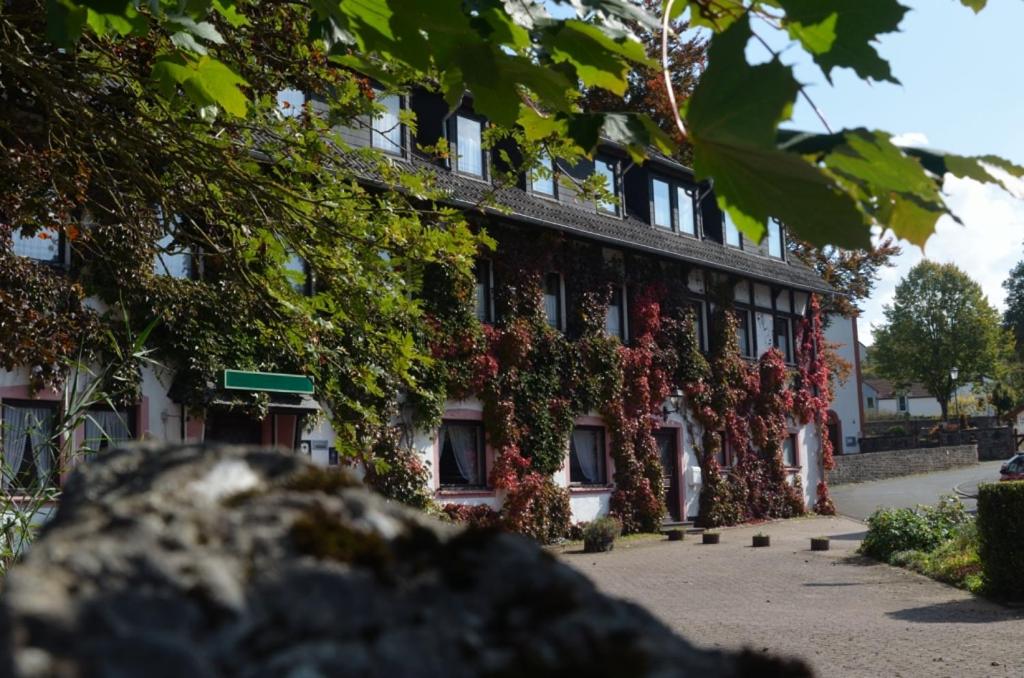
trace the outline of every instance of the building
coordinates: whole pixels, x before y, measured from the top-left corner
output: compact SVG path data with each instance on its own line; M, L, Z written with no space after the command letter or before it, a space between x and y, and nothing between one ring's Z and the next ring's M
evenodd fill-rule
M488 123L474 112L468 98L452 113L437 95L414 91L410 96L381 95L386 114L340 130L351 147L378 149L394 162L423 173L447 192L449 205L466 208L471 222L496 236L498 252L482 256L477 267L475 313L478 322L490 327L507 321L508 291L516 249L541 243L549 258L536 301L548 325L572 343L580 338L581 299L600 288L608 293L600 311L600 330L624 346L631 346L636 336L636 315L652 282L670 288L656 309L683 308L691 314L699 351L710 354L723 307L735 309L737 351L752 364L774 347L792 371L800 364L799 332L812 310L812 295L832 292L816 273L787 255L785 228L773 219L763 243L750 242L718 208L709 186L695 182L692 171L669 158L655 157L642 165L633 164L625 150L608 140L593 158L569 164L548 158L546 172L520 177L515 185L501 184L495 178L504 163L500 151L515 152L514 148L487 149L484 134ZM226 370L221 381L209 384L208 407L200 413L186 407L173 375L146 368L138 403L117 412L97 411L104 433L87 423L75 431L76 440L98 447L136 438L274 444L303 451L319 464L337 463L332 429L322 421L309 430L306 417L321 411L313 385L301 375L272 375ZM431 488L441 503L501 505L506 495L491 482L501 451L493 448L494 424L486 418L488 404L474 394L445 401L438 428L418 429L412 411L400 417L408 441L431 470ZM616 487L615 430L597 406L577 413L561 450L561 466L550 475L558 487L567 488L573 521L587 521L608 512ZM672 520L696 518L705 474L698 453L706 434L682 395L686 383L675 383L654 424L643 414L642 425L652 427L663 468L663 496ZM0 372L0 397L6 429L4 453L11 466L54 479L57 462L37 453L42 441L28 432L32 421L48 426L60 396L44 390L33 397L25 369ZM780 450L787 481L810 507L823 477L820 430L791 416ZM860 422L859 396L841 390L827 432L837 452L855 451ZM67 250L16 237L15 254L53 262L67 256ZM577 189L577 183L596 173L604 178L615 200L594 202ZM188 253L161 252L153 266L172 277L189 266ZM259 420L233 406L260 397L268 399L267 415ZM849 347L856 345L855 329L845 321L834 323L832 335ZM444 139L451 150L444 160L417 151ZM737 458L726 441L715 463L727 473ZM418 116L415 135L398 121L405 107ZM370 188L381 178L367 167L362 177ZM604 282L586 287L600 269ZM541 406L538 417L556 416Z
M915 382L906 387L897 387L889 380L878 378L866 378L864 382L864 402L865 412L873 418L904 417L940 418L942 413L939 401L929 393L923 384ZM963 405L970 404L970 415L995 416L995 410L987 398L979 397L974 384L963 384L957 388L956 399ZM949 415L954 416L956 405L951 401Z
M866 386L861 374L862 351L857 336L857 318L844 318L835 314L830 317L830 321L826 329L826 340L836 346L837 355L849 366L849 374L843 383L835 384L830 413L829 434L833 442L833 448L837 454L849 454L859 452L859 441L863 434L862 428L865 412L863 405L865 397L862 393Z

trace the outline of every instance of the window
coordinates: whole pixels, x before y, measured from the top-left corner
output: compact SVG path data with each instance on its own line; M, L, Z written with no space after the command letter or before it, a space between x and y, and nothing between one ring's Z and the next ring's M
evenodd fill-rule
M718 442L718 447L715 459L719 467L726 468L730 466L730 458L727 440L724 432L720 431L716 433L716 435Z
M301 115L306 101L305 93L296 89L285 89L277 93L276 97L278 112L284 117L297 117Z
M898 395L898 412L908 412L908 403L906 395Z
M84 444L88 451L96 452L128 442L134 439L134 412L130 410L95 410L89 412L86 419L84 429L85 438Z
M781 224L773 218L769 218L767 225L767 232L769 256L780 259L782 259L784 250L783 247L784 244Z
M601 159L595 160L595 173L604 178L605 186L608 191L616 198L618 197L618 180L616 166L614 162ZM600 210L617 215L619 214L619 208L617 202L607 201L600 201L598 207Z
M792 357L790 337L790 322L788 318L777 316L774 319L774 345L782 354L786 363L793 362Z
M784 465L788 468L794 468L798 466L797 446L797 438L795 434L789 434L782 442L782 452Z
M485 450L483 426L478 422L472 422L452 420L443 420L439 432L440 457L439 462L439 475L441 487L469 487L482 488L486 486Z
M701 351L706 351L707 347L704 329L704 316L703 311L704 307L704 303L700 300L691 302L691 308L693 312L694 322L694 329L697 341L698 347Z
M164 275L179 279L188 279L192 277L192 256L188 247L177 242L173 234L167 233L157 243L157 249L153 264L153 272L158 275Z
M480 322L487 323L492 322L491 303L491 262L488 260L477 260L474 270L476 280L475 295L475 313L477 318Z
M377 101L383 108L374 115L371 125L371 146L388 153L395 154L402 154L402 125L400 121L401 99L397 94L378 95Z
M456 163L455 169L460 173L482 178L484 177L484 153L482 145L482 138L483 122L463 115L457 115L455 121Z
M753 355L753 348L751 344L750 333L750 312L745 309L736 309L737 326L736 329L738 346L740 355L745 357L749 357Z
M625 310L623 294L623 290L621 286L615 286L612 291L611 297L606 314L606 331L609 336L616 337L624 344L626 340L625 329Z
M725 243L730 246L737 247L741 247L741 239L739 230L732 218L727 212L723 212L724 224L724 233Z
M553 197L556 195L556 184L554 163L551 157L544 153L538 160L539 167L534 169L531 173L531 187L533 192Z
M599 427L589 427L579 426L574 428L570 443L570 483L577 485L605 485L607 481L604 435L604 430Z
M875 401L873 397L869 396L867 398L867 407L870 409L874 409L875 405Z
M56 477L56 448L53 443L55 432L55 409L44 404L33 403L24 405L3 405L2 410L3 468L2 483L4 490L24 490L46 487L54 484Z
M670 187L667 182L659 179L652 179L652 221L654 225L668 229L672 229L672 216Z
M302 257L297 254L291 253L284 263L283 267L290 286L297 294L307 296L311 295L312 289L308 266L306 261Z
M677 218L678 229L682 234L697 235L693 195L691 191L679 184L676 188Z
M12 233L12 249L14 254L23 257L46 263L60 263L62 250L61 243L61 234L54 228L45 227L38 230L32 235L24 234L16 227Z
M562 329L561 288L561 276L557 273L550 273L545 276L544 305L546 317L549 325L556 329Z

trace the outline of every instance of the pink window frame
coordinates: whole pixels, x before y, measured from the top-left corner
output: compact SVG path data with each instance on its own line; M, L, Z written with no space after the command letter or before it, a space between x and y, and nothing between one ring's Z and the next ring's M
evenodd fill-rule
M487 437L486 427L484 425L484 435L485 481L488 487L480 489L474 489L441 488L439 474L441 449L440 432L440 426L433 434L433 446L431 472L432 476L431 481L435 496L439 498L466 497L495 497L495 490L490 485L490 472L493 467L494 459L494 452ZM451 409L444 412L441 420L477 422L483 425L483 414L482 410L464 409Z
M602 417L588 416L578 417L574 422L574 427L589 427L602 429L605 446L605 459L606 481L605 485L574 485L571 481L570 456L571 452L570 442L566 446L566 453L562 471L565 485L572 494L586 494L611 492L614 488L614 480L615 466L610 452L611 442L607 427Z

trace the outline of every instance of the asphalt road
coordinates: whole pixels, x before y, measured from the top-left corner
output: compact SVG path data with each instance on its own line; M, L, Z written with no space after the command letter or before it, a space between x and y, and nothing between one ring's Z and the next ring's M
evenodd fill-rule
M958 488L965 494L976 494L977 485L982 482L997 482L1002 461L981 462L975 466L952 470L869 482L835 486L829 489L840 514L863 521L876 509L882 507L911 507L921 504L935 504L943 494L952 494ZM968 498L962 498L969 511L975 510L975 500Z

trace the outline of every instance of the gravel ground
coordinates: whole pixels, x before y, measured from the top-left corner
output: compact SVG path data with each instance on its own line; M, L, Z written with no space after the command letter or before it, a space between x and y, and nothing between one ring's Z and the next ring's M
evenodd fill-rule
M720 545L703 546L698 535L688 535L682 544L655 539L626 541L609 554L562 553L561 558L593 579L603 591L637 602L695 643L709 647L748 648L804 657L821 677L911 676L915 677L1024 676L1024 610L1008 609L916 574L855 556L865 526L850 519L818 517L723 530ZM809 552L810 536L832 536L831 552ZM771 548L751 549L751 536L759 531L772 536Z

